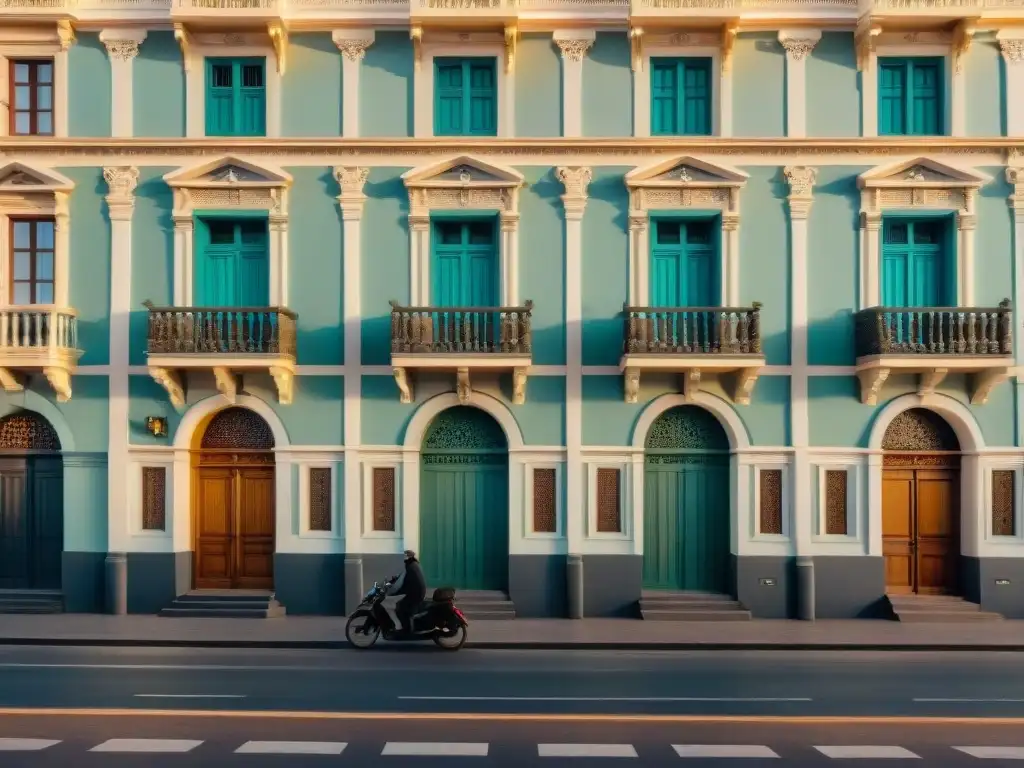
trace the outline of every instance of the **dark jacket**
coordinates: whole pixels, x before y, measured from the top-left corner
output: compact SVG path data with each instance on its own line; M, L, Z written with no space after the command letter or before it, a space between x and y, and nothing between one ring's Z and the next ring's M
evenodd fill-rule
M411 559L405 562L405 570L391 590L391 595L401 595L407 597L411 600L422 602L425 598L427 589L424 575L418 559Z

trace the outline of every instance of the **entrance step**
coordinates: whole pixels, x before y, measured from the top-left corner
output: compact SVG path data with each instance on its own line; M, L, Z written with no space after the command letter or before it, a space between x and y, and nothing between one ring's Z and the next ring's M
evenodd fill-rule
M652 591L643 591L638 604L641 618L647 621L690 621L694 622L751 621L751 613L739 602L725 594L689 591Z
M283 617L286 613L285 607L277 601L273 592L262 590L195 590L178 597L167 607L161 610L158 615L164 617L194 618L198 617L219 618L255 618L262 619Z
M951 596L905 595L886 595L891 608L893 620L903 622L954 623L1000 621L1004 619L1001 614L981 611L980 606L959 597Z
M456 590L456 603L459 609L463 611L468 620L488 621L503 620L512 620L516 618L514 605L507 593L500 591L468 590ZM428 596L433 591L428 589Z
M26 589L24 590L0 590L0 614L47 614L64 613L63 593L58 590L40 590Z

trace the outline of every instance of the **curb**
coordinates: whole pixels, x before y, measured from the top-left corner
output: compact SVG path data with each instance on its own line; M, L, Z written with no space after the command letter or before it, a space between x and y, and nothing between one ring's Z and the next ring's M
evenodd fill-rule
M710 642L632 642L628 641L590 642L537 642L480 641L466 643L466 648L477 650L570 651L819 651L848 652L852 651L875 652L1024 652L1024 644L921 644L899 643L732 643ZM160 640L107 638L78 638L0 637L0 646L35 646L68 647L256 649L299 650L352 650L347 641L257 640L253 641L241 640L191 639ZM396 649L408 643L385 644L376 649Z

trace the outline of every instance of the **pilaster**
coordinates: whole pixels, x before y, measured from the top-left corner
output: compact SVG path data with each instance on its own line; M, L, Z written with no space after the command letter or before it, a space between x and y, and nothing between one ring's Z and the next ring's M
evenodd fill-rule
M101 30L99 38L107 50L111 68L111 120L112 134L114 138L130 137L134 136L133 103L133 62L139 51L140 46L147 36L146 30L137 28L115 28Z
M1020 98L1024 91L1024 37L1004 37L1005 33L999 32L998 39L1001 52L1004 59L1005 85L1004 93L1007 135L1016 137L1024 136L1024 98ZM1019 29L1012 32L1018 35L1022 34Z
M795 30L781 30L778 35L778 40L785 50L786 56L787 136L791 138L806 138L807 97L806 92L806 62L821 37L821 30L797 29Z
M582 137L582 121L583 61L596 40L596 31L592 30L556 30L553 34L553 40L561 52L562 64L562 135L566 137Z
M346 138L357 138L360 134L360 82L361 66L367 50L375 42L375 32L371 29L337 29L332 34L332 39L342 56L342 135Z
M1013 306L1016 314L1024 301L1024 167L1011 167L1005 170L1007 182L1013 186L1013 191L1007 200L1013 216L1012 223L1013 263L1012 277L1013 283ZM1024 390L1024 379L1018 377L1016 381L1018 412L1016 420L1016 446L1024 446L1024 421L1020 412ZM1016 364L1020 365L1024 358L1024 333L1020 333L1019 316L1015 314L1016 330L1014 337L1014 352ZM1024 44L1020 55L1024 56Z

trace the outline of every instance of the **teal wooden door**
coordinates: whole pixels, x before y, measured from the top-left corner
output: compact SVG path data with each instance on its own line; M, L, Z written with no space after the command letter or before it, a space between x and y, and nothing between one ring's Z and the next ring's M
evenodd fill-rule
M928 307L945 306L952 303L951 288L952 280L947 279L947 265L949 261L946 251L945 221L941 219L914 220L906 219L894 219L884 221L882 257L882 305L888 307Z
M684 406L667 411L652 426L645 445L643 587L652 590L690 590L722 593L729 590L730 521L731 517L728 440L721 426L711 414L696 406Z
M217 218L199 218L196 229L196 243L194 304L201 307L266 307L269 303L269 255L267 221L263 219L249 219L237 220Z
M442 219L434 222L432 244L432 304L443 307L464 306L488 307L498 306L498 268L495 221L491 218L463 221Z
M499 425L485 412L471 407L460 406L443 411L428 428L421 455L420 521L420 560L429 585L434 588L445 586L470 590L507 590L509 562L508 464L507 441Z
M651 242L650 295L652 307L702 307L717 306L717 277L715 267L716 247L713 222L706 220L662 219L654 221L654 236Z

